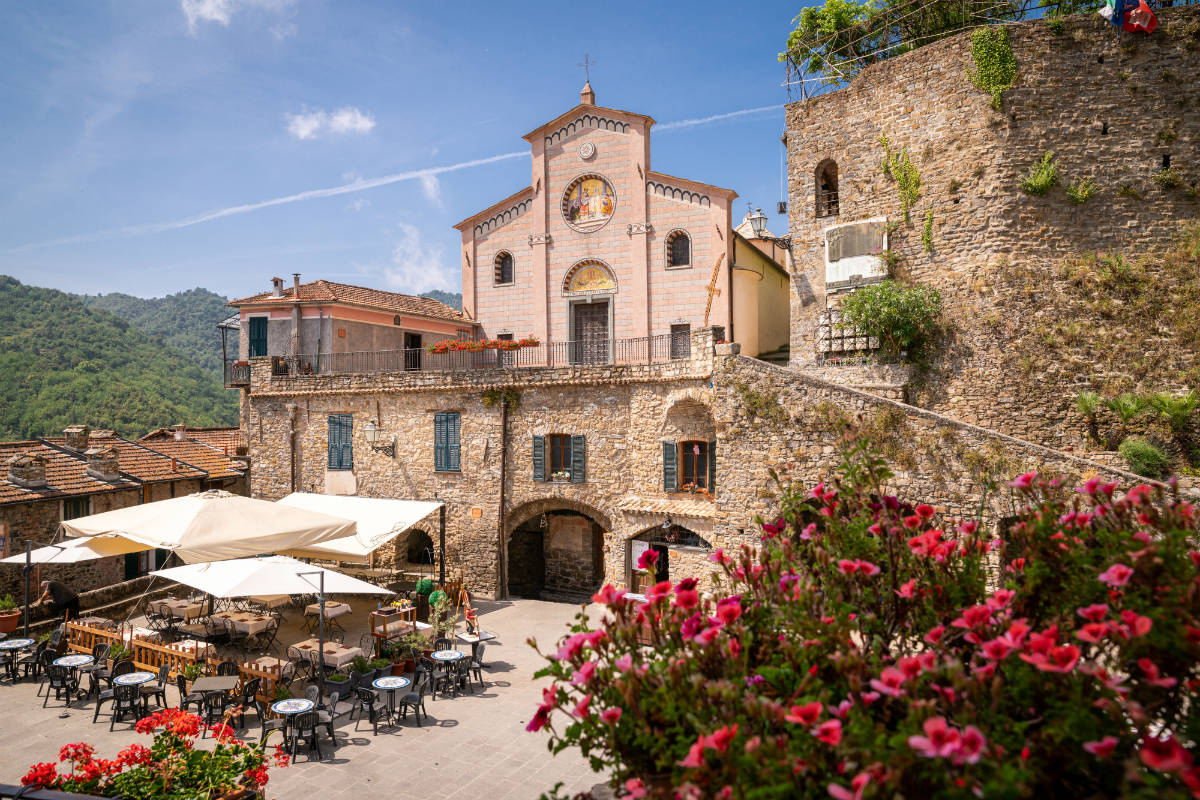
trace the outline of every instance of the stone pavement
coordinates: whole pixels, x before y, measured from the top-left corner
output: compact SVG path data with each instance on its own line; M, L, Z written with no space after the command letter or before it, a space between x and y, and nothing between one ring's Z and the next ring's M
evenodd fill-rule
M266 795L273 799L319 797L326 800L385 797L433 799L462 798L493 800L531 800L561 781L565 791L580 792L605 779L593 773L575 749L552 755L546 748L547 735L523 730L540 700L542 682L531 678L542 663L525 641L533 635L544 649L564 634L578 606L530 600L498 601L479 601L482 627L499 635L486 649L485 689L452 698L426 699L429 718L419 729L411 719L396 728L381 728L376 738L365 720L355 733L354 724L342 719L336 729L337 748L330 753L327 739L322 739L326 759L309 761L301 753L290 767L272 770ZM69 718L60 720L61 702L42 709L33 681L11 684L7 679L0 681L0 782L17 783L30 764L56 760L60 745L84 740L96 746L100 757L113 757L126 743L149 739L133 732L131 723L118 724L113 734L108 731L107 705L96 725L91 724L92 706L88 700L71 705ZM255 740L258 729L257 714L248 715L247 740ZM353 617L365 617L366 602L360 599ZM346 643L357 642L358 630L351 630ZM177 702L175 689L168 689L168 702ZM298 617L298 611L288 610L289 620Z

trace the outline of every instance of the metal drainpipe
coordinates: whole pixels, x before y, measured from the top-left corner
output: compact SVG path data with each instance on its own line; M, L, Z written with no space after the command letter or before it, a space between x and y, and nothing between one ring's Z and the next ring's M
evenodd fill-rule
M296 462L295 454L296 448L296 419L298 411L298 404L294 403L289 403L285 405L288 412L289 427L288 436L290 468L290 491L295 493L297 485Z
M507 425L508 400L502 394L501 398L500 421L500 458L498 524L499 584L498 599L507 599L507 567L505 533L505 517L504 510L506 494L505 489L506 481Z

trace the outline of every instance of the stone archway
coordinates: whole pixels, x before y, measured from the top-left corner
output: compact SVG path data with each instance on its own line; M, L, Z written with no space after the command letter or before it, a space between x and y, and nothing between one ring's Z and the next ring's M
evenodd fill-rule
M602 582L604 573L603 548L604 535L611 527L607 516L588 505L561 498L549 498L523 504L508 515L506 538L506 592L511 596L578 602L588 599Z
M673 524L668 526L655 526L644 529L628 541L629 586L636 592L643 592L656 582L667 580L675 581L687 577L701 578L713 570L713 565L707 559L712 550L711 542L695 531L682 525ZM639 557L644 550L655 550L658 554L655 575L648 575L637 572L636 567Z

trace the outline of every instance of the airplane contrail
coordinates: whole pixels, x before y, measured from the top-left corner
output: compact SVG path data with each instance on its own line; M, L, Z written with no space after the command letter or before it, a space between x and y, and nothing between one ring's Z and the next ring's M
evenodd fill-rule
M129 226L26 244L5 250L4 254L16 254L33 250L64 245L91 242L120 237L145 235L185 228L226 217L248 213L271 207L358 192L404 181L424 178L521 157L529 157L529 151L519 151L466 161L450 165L413 170L369 179L360 179L336 186L310 190L254 203L241 204L172 221ZM660 132L693 127L783 108L781 104L717 114L702 118L682 120L659 125L656 130Z

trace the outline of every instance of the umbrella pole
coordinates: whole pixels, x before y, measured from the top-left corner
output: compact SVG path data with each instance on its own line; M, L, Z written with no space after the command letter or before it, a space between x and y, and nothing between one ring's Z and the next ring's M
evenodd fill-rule
M319 623L318 674L319 698L324 690L324 630L325 608L325 594L324 590L325 576L324 570L319 573Z
M32 567L31 557L32 549L32 541L27 539L25 543L25 564L23 568L24 576L24 611L23 636L28 639L29 631L30 597L30 587Z

